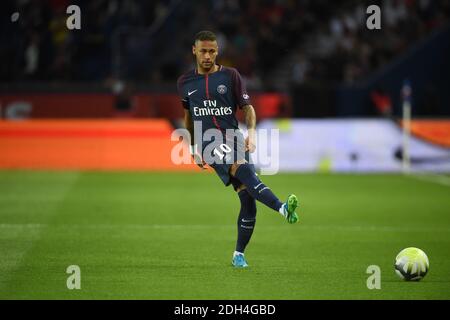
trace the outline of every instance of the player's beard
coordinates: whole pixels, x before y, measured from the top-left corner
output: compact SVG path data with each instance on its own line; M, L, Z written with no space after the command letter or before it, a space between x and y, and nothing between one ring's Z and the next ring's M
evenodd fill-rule
M203 62L201 65L203 70L207 72L211 71L211 70L214 66L214 62L210 61L212 62L207 63Z

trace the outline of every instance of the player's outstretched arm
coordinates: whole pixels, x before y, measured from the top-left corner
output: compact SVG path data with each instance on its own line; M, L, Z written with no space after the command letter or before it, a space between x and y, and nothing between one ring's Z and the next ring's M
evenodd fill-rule
M193 158L195 163L202 169L206 169L205 165L207 164L203 161L203 160L201 155L197 149L197 145L195 145L194 138L194 127L192 118L190 113L189 110L185 110L185 118L184 116L185 127L188 131L190 135L190 152Z
M248 131L248 136L246 139L246 150L247 150L251 153L255 152L256 146L256 136L255 138L256 132L255 133L256 127L256 114L254 109L252 105L245 105L242 109L245 115L245 121Z

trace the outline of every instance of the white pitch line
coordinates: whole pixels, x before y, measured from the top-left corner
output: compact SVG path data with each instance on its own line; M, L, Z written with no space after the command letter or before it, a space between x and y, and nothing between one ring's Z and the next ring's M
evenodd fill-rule
M2 265L0 265L0 290L3 290L13 275L13 271L19 269L28 253L39 240L44 232L43 228L50 225L42 224L0 224L0 241L6 240L13 241L17 239L21 240L13 247L4 245L0 247L0 255L4 261ZM64 199L77 180L79 175L80 174L76 173L68 176L67 182L58 189L54 195L59 200ZM47 203L47 211L55 215L58 208L59 201Z
M235 229L236 225L182 225L160 224L145 224L141 225L133 224L114 225L110 224L59 224L55 225L41 224L0 224L0 229L27 229L25 228L38 229L46 228L53 229L107 229L183 229L187 230L194 229L219 229L217 228ZM450 233L450 227L401 227L387 226L337 225L305 225L299 224L299 231L306 229L313 230L350 231L365 232L369 231L376 232L445 232ZM279 229L287 226L279 225L281 226L259 226L260 229Z
M442 185L445 186L450 187L450 177L445 176L432 173L411 173L404 176L411 178L422 181L429 182Z

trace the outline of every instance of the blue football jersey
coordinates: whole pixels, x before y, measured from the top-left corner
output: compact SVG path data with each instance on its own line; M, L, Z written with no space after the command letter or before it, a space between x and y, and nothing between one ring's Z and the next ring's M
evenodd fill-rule
M238 129L238 122L236 118L236 112L238 108L251 104L250 98L247 92L244 82L239 73L236 69L219 65L219 70L213 73L203 75L198 73L196 69L190 71L180 76L177 82L178 92L181 98L182 104L185 109L189 110L193 121L201 121L203 134L207 129L217 129L224 131L227 129Z
M230 167L235 162L244 160L249 161L249 153L245 149L244 137L239 129L236 117L236 110L251 104L244 82L236 69L220 66L217 72L201 75L194 69L182 75L177 81L178 91L181 98L183 107L189 111L194 122L199 122L202 128L201 132L202 137L195 136L196 142L200 144L203 160L213 168L226 186L232 183L236 190L241 183L229 175ZM215 132L220 132L219 142L214 136L213 148L205 148L211 142L202 139L208 129L215 129ZM229 135L227 130L233 130L233 135Z

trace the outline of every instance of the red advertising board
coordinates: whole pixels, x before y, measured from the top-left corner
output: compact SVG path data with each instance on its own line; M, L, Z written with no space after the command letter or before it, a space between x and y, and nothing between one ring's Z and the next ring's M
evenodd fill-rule
M183 117L183 110L177 94L153 94L143 93L133 95L127 102L128 109L120 106L121 100L113 94L87 94L59 93L57 94L6 94L0 95L0 114L2 119L19 118L109 118L113 117L160 118L174 119ZM257 112L258 120L275 117L291 115L291 107L287 96L275 93L260 93L252 95L252 102Z

